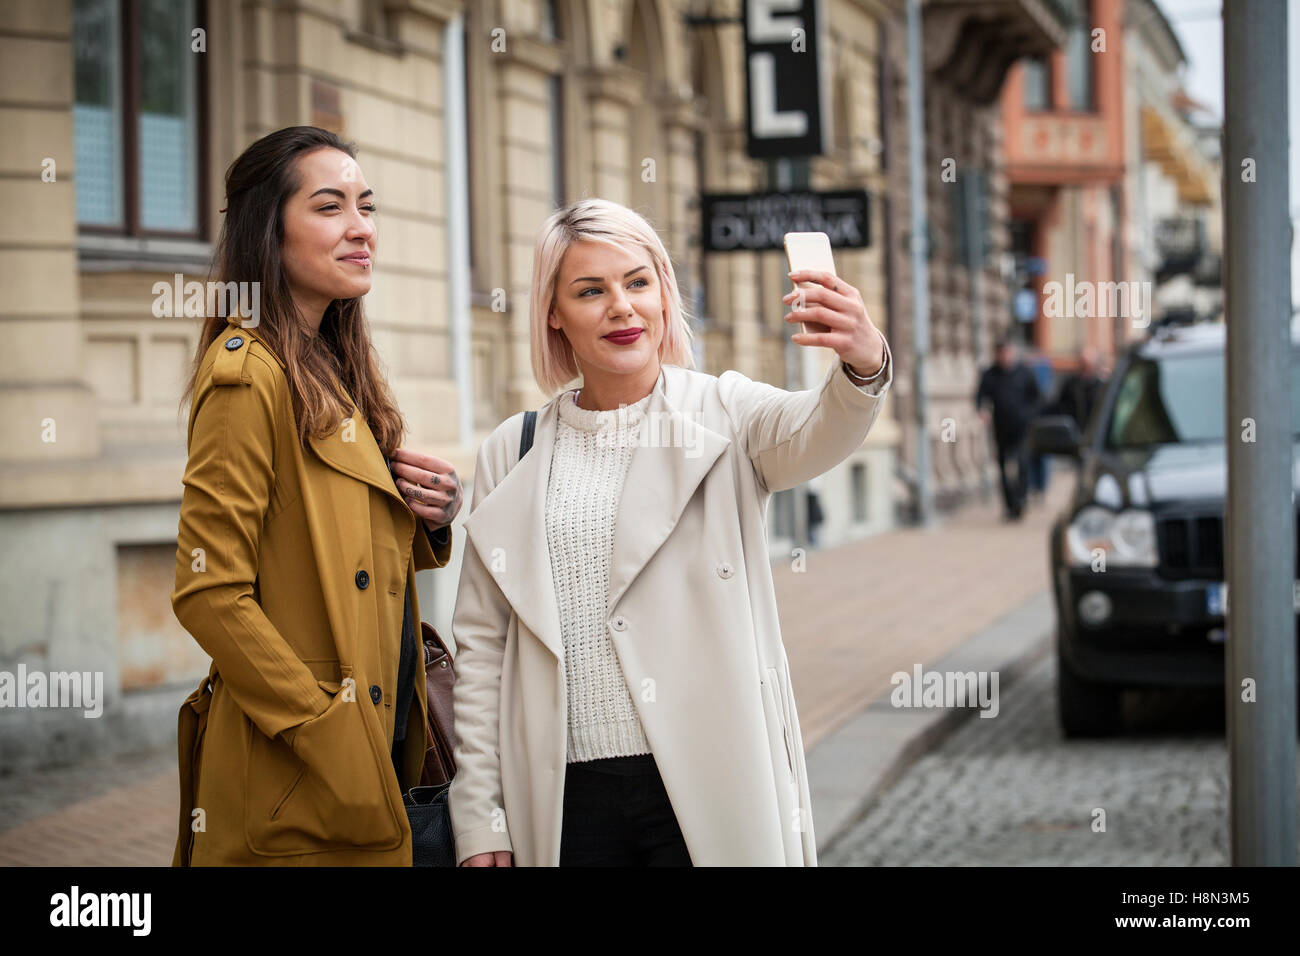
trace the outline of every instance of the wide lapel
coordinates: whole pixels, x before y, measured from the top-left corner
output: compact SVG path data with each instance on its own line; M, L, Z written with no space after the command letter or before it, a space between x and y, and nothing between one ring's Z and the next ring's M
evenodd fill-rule
M730 443L728 438L701 425L696 416L681 413L668 396L669 376L665 369L651 395L638 446L633 450L618 508L609 576L607 609L615 606L635 578L672 532L680 516L701 482Z
M309 437L309 445L323 464L347 477L348 482L326 481L304 483L302 493L312 514L331 516L333 520L308 522L320 578L326 584L324 591L327 616L334 634L340 661L356 666L362 650L356 645L360 627L357 602L348 597L356 567L341 564L338 537L345 527L358 534L372 526L366 495L356 496L354 492L365 490L351 481L374 487L387 494L386 504L394 515L394 527L411 533L417 519L396 489L394 480L386 465L386 460L363 417L352 402L351 427L346 421L334 432L324 438ZM350 584L343 589L328 584L346 579Z
M559 659L563 660L563 644L545 524L545 503L558 419L558 405L554 399L539 411L532 449L500 481L465 521L465 533L522 623Z
M334 432L323 438L309 437L310 445L320 459L330 467L344 474L373 486L388 495L404 509L409 511L405 501L397 490L395 480L387 467L387 462L364 418L352 403L353 409L349 418L344 420Z

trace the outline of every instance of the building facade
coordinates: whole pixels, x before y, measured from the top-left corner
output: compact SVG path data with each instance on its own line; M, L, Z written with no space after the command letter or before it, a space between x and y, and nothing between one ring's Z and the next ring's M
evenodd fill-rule
M972 405L980 369L990 361L993 343L1010 324L1012 198L1010 194L1008 148L999 96L1020 58L1053 56L1065 40L1066 18L1056 0L1019 0L989 3L976 0L934 0L923 6L924 164L929 342L924 400L920 402L909 371L893 385L897 414L903 426L899 494L904 510L916 514L917 446L923 433L929 447L933 500L940 510L952 508L976 494L988 495L995 466L991 442ZM892 36L887 111L891 143L890 250L894 250L890 286L897 313L908 318L898 326L897 348L907 355L915 354L908 195L906 50L903 36Z
M699 193L766 189L777 173L746 155L744 70L738 3L676 0L266 0L17 0L0 30L3 189L15 210L0 241L7 348L0 353L0 532L4 539L0 670L101 673L105 699L102 720L50 709L7 711L0 720L0 761L9 768L167 743L174 733L176 707L207 667L206 657L173 618L170 607L187 412L179 400L202 317L163 302L161 290L205 279L221 221L223 170L249 142L278 127L312 123L357 143L360 163L381 204L374 288L366 303L373 335L411 429L405 444L449 458L469 485L479 441L504 417L541 402L529 365L528 295L535 230L558 203L598 195L632 205L651 218L674 256L695 329L698 366L714 374L728 368L789 388L817 380L830 353L792 357L782 301L787 270L781 253L702 254L699 232ZM875 197L895 194L906 150L882 115L882 87L895 106L906 93L896 66L904 13L901 0L833 0L826 4L825 66L834 132L831 152L783 171L814 188L866 187ZM827 546L889 528L900 430L889 408L862 448L820 482ZM889 296L902 211L880 201L872 206L874 244L836 257L839 271L862 290L871 316L893 342L905 341L905 301ZM449 635L462 537L451 568L418 576L425 617ZM800 497L783 492L771 508L773 553L786 561L798 541ZM906 352L895 345L903 379Z
M1073 370L1083 348L1093 348L1106 365L1129 343L1144 338L1155 323L1176 313L1210 319L1221 306L1218 269L1220 234L1217 158L1205 146L1215 138L1193 123L1193 109L1181 91L1186 59L1176 35L1155 0L1071 0L1071 24L1064 48L1046 59L1025 61L1014 68L1003 95L1017 288L1031 291L1031 307L1022 316L1025 341L1045 356L1056 370Z

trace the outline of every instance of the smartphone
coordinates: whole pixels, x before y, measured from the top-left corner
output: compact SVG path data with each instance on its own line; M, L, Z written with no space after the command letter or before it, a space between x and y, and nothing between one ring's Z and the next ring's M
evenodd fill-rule
M828 236L823 232L789 232L784 235L784 246L790 271L809 270L825 271L835 275L835 269L832 251ZM829 327L817 322L801 322L804 332L822 333L830 331ZM819 284L812 282L800 282L796 286L806 288Z

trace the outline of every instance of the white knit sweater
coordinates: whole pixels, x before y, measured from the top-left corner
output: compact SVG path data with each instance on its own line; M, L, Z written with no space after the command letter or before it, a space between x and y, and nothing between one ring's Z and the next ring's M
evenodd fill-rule
M641 430L649 396L622 411L589 411L578 406L572 391L558 397L558 424L549 476L545 506L545 524L563 640L568 707L567 762L651 753L605 624L609 576L615 524L627 470Z

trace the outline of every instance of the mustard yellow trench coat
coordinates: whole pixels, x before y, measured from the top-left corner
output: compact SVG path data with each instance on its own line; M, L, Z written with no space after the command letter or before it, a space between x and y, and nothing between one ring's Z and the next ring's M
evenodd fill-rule
M298 439L283 363L252 330L232 325L211 345L200 367L190 415L173 606L178 620L214 660L209 677L182 705L177 727L181 810L173 865L410 865L413 849L401 791L417 784L425 748L426 696L419 666L403 752L404 779L398 780L392 761L401 630L407 582L418 623L414 571L446 565L451 549L450 531L438 548L398 492L381 451L362 416L356 412L332 435L304 447Z

